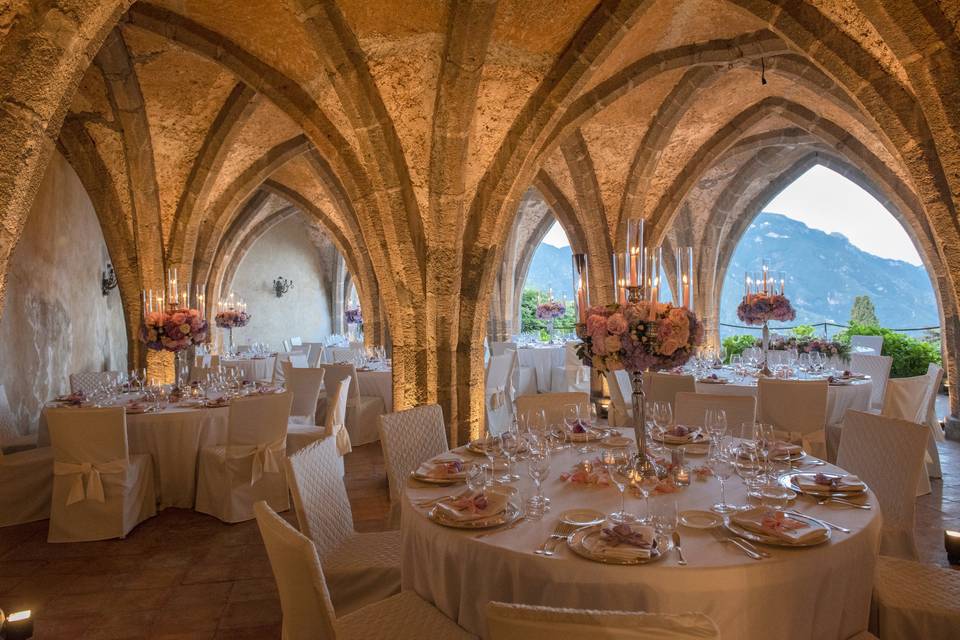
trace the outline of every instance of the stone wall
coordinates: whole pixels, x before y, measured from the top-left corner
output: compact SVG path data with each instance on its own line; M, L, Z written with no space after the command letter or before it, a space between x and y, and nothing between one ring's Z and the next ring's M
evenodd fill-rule
M234 342L239 343L262 342L279 349L282 340L299 335L305 340L329 334L331 330L328 275L321 265L322 256L311 239L311 227L299 216L292 216L280 222L255 241L241 260L233 279L233 291L247 302L252 319L250 325L234 332ZM294 287L280 299L276 297L272 283L279 275L294 282Z
M4 312L0 324L0 333L5 337L0 343L0 381L6 389L18 430L23 433L35 430L42 404L53 396L69 391L69 373L94 370L125 370L127 363L127 338L120 298L117 288L104 297L101 292L101 271L109 259L100 226L91 202L74 171L61 154L54 154L11 260Z

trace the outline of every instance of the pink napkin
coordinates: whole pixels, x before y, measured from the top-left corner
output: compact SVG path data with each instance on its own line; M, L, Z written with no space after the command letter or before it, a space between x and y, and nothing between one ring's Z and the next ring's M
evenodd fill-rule
M444 516L450 519L463 522L491 517L500 513L507 507L507 495L498 492L490 491L484 493L462 496L452 499L439 502L435 508L443 512Z
M462 480L465 476L463 461L457 458L448 458L428 461L420 465L415 473L422 477L437 479L443 479Z
M783 512L775 511L765 507L757 507L748 511L737 514L732 517L735 523L748 530L765 535L769 535L793 544L807 543L823 537L826 533L826 529L792 518Z

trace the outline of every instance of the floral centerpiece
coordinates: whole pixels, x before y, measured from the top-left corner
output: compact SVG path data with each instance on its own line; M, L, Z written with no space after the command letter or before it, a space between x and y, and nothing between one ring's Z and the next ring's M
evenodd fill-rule
M219 311L214 318L216 326L226 329L230 329L242 327L247 325L251 319L251 315L245 311L231 308Z
M537 305L535 314L536 318L547 322L547 331L552 340L554 330L554 324L557 319L563 317L567 311L564 303L560 301L551 299L546 302L541 303Z
M837 357L846 362L850 359L850 345L835 340L807 337L800 338L792 337L776 337L768 345L769 350L782 351L796 349L798 353L819 353L826 357ZM762 340L757 340L754 344L758 347L762 347Z
M157 311L149 312L145 315L140 332L140 339L149 349L176 353L193 345L204 343L207 338L208 324L197 309L178 308L167 311Z
M770 294L759 292L744 296L737 310L737 316L743 322L749 325L762 325L770 321L788 322L794 320L796 315L788 298L781 294Z
M622 369L632 373L672 368L686 363L703 340L703 326L694 314L684 307L676 307L668 303L642 301L642 302L591 307L588 311L585 325L578 325L578 332L582 341L578 348L578 355L584 363L603 372Z
M344 315L345 320L348 325L362 324L362 315L360 307L353 307L345 310Z

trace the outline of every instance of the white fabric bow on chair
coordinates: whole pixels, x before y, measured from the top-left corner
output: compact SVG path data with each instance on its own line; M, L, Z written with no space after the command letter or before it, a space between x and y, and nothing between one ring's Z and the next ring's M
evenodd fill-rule
M338 453L342 456L344 456L352 451L352 446L349 434L347 430L343 424L334 424L332 430L335 440Z
M490 409L496 410L503 406L506 402L505 390L503 386L499 386L491 392L489 399Z
M121 473L127 469L127 460L122 459L96 464L87 462L81 463L54 462L54 475L64 476L71 475L75 476L70 488L66 502L67 506L88 499L103 503L105 499L101 476L104 473Z
M286 446L286 435L275 442L244 446L245 445L230 445L228 456L232 459L241 459L253 456L250 485L254 485L265 473L280 473L280 459L285 454Z

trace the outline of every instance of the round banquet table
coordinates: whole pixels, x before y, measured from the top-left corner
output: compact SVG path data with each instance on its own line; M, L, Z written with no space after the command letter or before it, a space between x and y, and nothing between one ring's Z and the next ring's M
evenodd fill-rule
M126 419L129 453L134 454L151 454L160 509L170 507L193 508L195 499L197 462L200 449L225 444L227 440L229 408L189 408L169 407L159 412L126 415ZM50 445L49 432L43 414L39 424L38 441L39 446Z
M382 398L386 412L393 412L392 387L392 369L386 368L378 368L364 369L358 368L357 373L359 390L360 396L374 396Z
M533 367L536 371L538 393L544 393L551 392L552 372L553 367L562 367L564 363L564 345L544 345L542 346L534 346L518 347L517 352L519 365L525 367Z
M802 550L763 546L773 557L757 561L747 557L733 545L720 543L705 531L679 527L687 566L679 567L675 550L654 563L636 566L605 565L582 558L561 544L553 558L531 553L552 532L562 511L576 507L589 507L608 513L619 507L619 494L615 488L566 484L557 477L582 458L571 448L555 454L543 492L552 500L552 508L541 521L525 521L514 528L477 539L475 531L446 528L431 521L415 503L425 498L450 494L452 488L430 486L408 479L403 505L401 565L402 589L412 589L469 631L486 637L485 606L490 600L546 606L672 613L699 611L713 618L725 638L768 640L846 639L867 628L882 518L871 493L872 511L819 505L801 495L792 508L852 529L851 535L833 531L830 542ZM690 486L677 493L650 498L654 509L657 501L676 499L680 509L706 509L720 499L717 479L693 480ZM747 490L735 474L727 483L727 502L744 504ZM521 498L533 494L532 482L525 477L526 463L518 465L523 479L514 483ZM627 497L628 511L643 513L643 500ZM703 458L689 457L690 466L703 465ZM832 465L813 470L836 471ZM457 450L466 459L473 454Z
M828 424L837 424L841 423L845 414L848 409L863 411L869 410L873 383L869 380L852 380L849 384L841 385L830 385L828 389L826 417ZM724 384L696 382L696 389L697 393L740 395L757 395L757 380L751 376L738 376L729 369L725 369L717 375L730 379L728 383Z
M241 369L243 380L258 381L272 381L275 364L275 356L263 356L265 357L253 358L221 359L221 366Z

